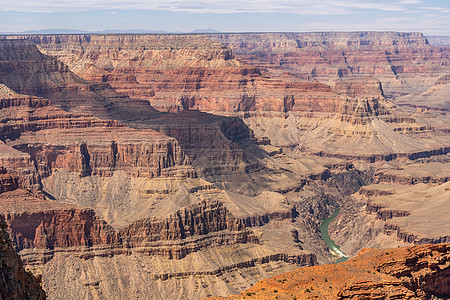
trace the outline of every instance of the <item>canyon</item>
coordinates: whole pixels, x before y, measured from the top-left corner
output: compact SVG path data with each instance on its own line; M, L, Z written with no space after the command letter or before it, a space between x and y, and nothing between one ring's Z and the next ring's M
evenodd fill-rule
M449 292L448 274L449 270L449 251L448 244L440 244L398 248L386 250L374 249L363 249L355 258L339 264L319 266L301 269L267 279L260 282L253 287L238 295L228 297L227 299L275 299L311 299L315 298L330 299L428 299L432 297L445 297Z
M34 35L0 36L0 215L5 219L11 242L27 269L42 279L42 287L49 299L71 298L76 299L196 299L241 293L260 295L252 285L264 279L301 268L332 263L336 256L321 239L319 225L340 206L340 213L329 227L330 235L347 255L354 257L364 248L391 248L427 244L433 245L394 252L399 269L406 250L422 258L431 253L448 258L450 230L448 226L450 129L448 96L449 49L431 45L421 33L360 32L356 33L296 33L172 35L131 34ZM332 288L330 292L345 298L380 286L374 281L361 286ZM371 260L383 251L376 249L345 272L379 271ZM430 275L430 292L446 296L445 283ZM397 295L420 294L389 277ZM370 279L387 277L381 272Z

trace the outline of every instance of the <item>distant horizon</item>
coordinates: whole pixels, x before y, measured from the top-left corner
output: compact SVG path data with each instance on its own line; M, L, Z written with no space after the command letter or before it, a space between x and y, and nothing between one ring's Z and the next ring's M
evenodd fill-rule
M77 0L42 0L38 2L34 0L3 0L0 9L0 33L17 33L49 29L62 29L77 30L92 33L108 30L117 31L141 30L159 32L190 33L197 30L213 29L222 32L232 33L251 32L340 32L365 31L420 32L427 36L450 36L450 5L448 0L319 0L313 2L305 0L263 0L259 1L251 0L154 0L150 2L146 0L85 0L81 2Z
M441 35L427 34L417 31L405 31L383 30L351 30L307 31L232 31L226 32L213 29L199 29L189 32L182 32L174 31L174 32L158 30L134 29L114 30L116 29L107 29L100 31L90 31L75 29L53 28L46 28L48 29L34 30L28 30L20 32L0 32L0 35L39 35L43 34L48 35L66 35L89 34L97 34L102 35L115 34L139 34L172 35L184 35L207 34L253 34L276 33L341 33L373 32L388 33L390 32L395 33L418 33L423 34L426 38L427 36L442 37L450 37L450 32L446 35Z

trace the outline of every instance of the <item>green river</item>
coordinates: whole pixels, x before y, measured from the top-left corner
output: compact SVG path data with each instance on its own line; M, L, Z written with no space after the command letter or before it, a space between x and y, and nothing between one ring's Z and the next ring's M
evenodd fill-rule
M335 242L330 238L329 233L329 226L330 224L339 213L341 208L337 208L335 212L329 217L323 220L319 228L321 233L322 238L330 249L339 256L341 257L334 262L338 263L346 261L348 258L346 254L341 251L339 246L335 244Z

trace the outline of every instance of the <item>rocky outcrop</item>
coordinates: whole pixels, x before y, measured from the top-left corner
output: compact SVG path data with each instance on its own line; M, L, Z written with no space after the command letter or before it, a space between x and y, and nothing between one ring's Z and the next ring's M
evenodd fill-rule
M236 166L240 163L246 162L246 157L242 148L238 144L252 141L252 134L242 121L237 118L232 118L220 117L196 111L191 112L181 112L177 114L169 115L148 123L148 127L165 135L173 137L178 141L182 147L184 152L190 157L192 161L201 160L204 167L219 164L230 164Z
M21 152L0 142L0 165L4 171L14 174L17 181L17 186L21 186L28 189L35 190L39 190L41 187L40 178L38 173L31 158L28 154Z
M55 58L41 54L33 44L23 40L2 40L5 63L5 70L0 81L7 83L9 87L30 94L48 97L52 104L71 113L65 115L63 111L51 112L32 110L32 116L25 119L21 116L11 122L4 131L16 139L20 131L56 128L65 128L66 141L54 140L53 145L45 145L38 142L33 149L28 147L30 141L43 135L32 134L22 135L22 140L16 140L14 146L39 158L53 152L51 160L38 161L44 176L50 174L53 166L62 165L70 170L76 170L84 174L109 174L125 165L129 166L134 164L134 169L127 171L134 176L161 176L169 175L179 172L165 167L180 163L184 165L189 164L189 159L184 156L185 152L200 170L204 168L214 170L232 170L247 162L241 146L229 141L225 128L244 131L246 126L232 118L199 115L195 112L180 115L168 114L162 115L152 110L147 101L139 100L139 105L135 105L124 95L119 95L111 89L105 90L106 83L86 82L69 71L58 68L42 67L43 61L56 61ZM208 45L203 49L204 38L191 45L189 36L180 38L180 47L174 49L177 54L170 54L170 45L174 42L170 36L157 37L162 46L152 50L163 53L152 58L156 64L164 70L160 60L167 54L176 66L177 59L188 59L194 64L200 60L210 61L212 66L216 66L215 60L225 61L232 60L224 47L215 42L219 50L215 53ZM124 127L116 122L89 118L79 112L89 113L102 119L114 119L124 121L129 125L140 129L151 128L178 139L181 143L181 152L176 144L169 141L137 147L129 145L138 132L127 128L118 129L118 136L127 137L123 144L114 138L114 133L106 134L113 127ZM91 130L92 140L97 140L98 136L102 136L100 145L90 145L89 135L83 134L83 138L67 127L96 127ZM140 161L143 153L152 153L157 156L147 161ZM138 138L148 140L156 134L148 131ZM44 92L38 93L32 89L25 89L29 85L40 86ZM47 81L40 77L50 74L59 80ZM128 45L133 48L142 41L143 36ZM180 172L187 176L196 176L191 169ZM16 70L17 74L6 72L7 69ZM89 90L79 95L78 89ZM98 41L99 45L104 42L109 43L108 39ZM18 62L13 60L15 56L22 57ZM113 42L118 36L110 36ZM72 119L69 126L66 119ZM87 158L87 152L90 158L89 166ZM91 52L99 51L99 46ZM28 78L36 78L30 83ZM53 134L59 131L46 131ZM196 161L201 155L203 160ZM114 153L115 146L119 152ZM125 42L119 39L118 44ZM34 72L40 74L33 77Z
M409 242L416 243L445 241L449 232L445 224L439 227L436 222L446 217L447 181L431 183L437 176L415 176L416 184L388 186L388 182L407 177L409 160L426 161L450 151L444 116L400 109L387 101L383 95L392 95L392 82L410 82L414 70L426 75L424 81L437 76L445 69L445 52L439 53L417 34L336 33L327 35L308 34L308 43L271 43L275 60L293 49L292 61L299 60L298 64L310 63L298 53L311 51L317 67L306 76L282 63L278 66L248 66L236 60L229 48L204 36L190 35L104 35L25 36L28 41L1 37L0 45L0 93L1 104L0 115L0 157L2 165L0 207L11 226L12 236L25 262L35 269L43 268L46 287L54 298L135 298L143 296L176 299L182 297L194 298L241 291L256 281L297 266L331 261L331 256L319 234L319 223L340 205L345 216L335 228L344 251L358 237L362 244L388 245L392 247ZM385 168L375 173L381 181L347 198L370 180L376 168ZM397 50L400 61L386 62L380 52ZM168 112L160 113L152 109L149 102ZM396 168L403 173L393 175L387 168ZM263 60L273 58L271 53L260 55ZM346 66L335 72L333 68L339 64ZM39 189L28 188L33 183L39 184ZM353 245L348 253L353 254L357 246ZM349 209L359 210L350 216ZM430 65L422 64L426 57ZM327 80L325 85L316 78Z
M7 226L3 218L0 215L0 298L7 300L18 299L34 299L32 300L46 299L45 293L40 285L40 280L25 270L19 257L14 250L8 236L7 230Z
M115 170L125 170L129 174L136 177L142 176L150 178L162 176L169 176L179 166L179 172L183 171L185 176L195 177L195 172L187 166L189 161L176 142L172 139L161 135L149 130L139 131L125 127L113 129L109 127L98 127L91 130L87 129L83 130L43 130L36 134L24 134L14 142L14 148L30 155L36 163L41 176L46 177L52 174L52 170L63 169L73 172L79 172L81 176L97 175L106 176L111 176ZM62 135L56 140L52 141L45 137ZM83 134L89 134L89 139L82 140Z
M235 59L229 48L203 35L169 35L74 35L70 36L22 36L38 45L46 54L56 56L78 75L86 79L110 83L115 89L130 96L148 100L159 110L172 111L195 109L212 112L267 111L307 111L336 112L361 115L358 103L347 103L345 97L340 97L326 85L318 82L301 82L274 80L263 76L258 68L243 65ZM367 109L365 113L373 114ZM374 106L382 106L380 102Z
M0 194L4 192L10 191L14 190L18 188L18 181L17 177L13 176L10 174L6 173L6 170L2 167L0 167Z
M398 174L414 178L408 182L401 180L397 183L384 183L372 184L362 188L358 193L354 194L342 208L339 216L331 225L331 237L340 245L342 250L349 254L355 254L364 247L396 247L402 245L449 242L449 226L441 221L448 212L446 203L449 196L448 181L444 183L419 183L415 178L421 178L421 173L434 170L433 174L438 178L448 170L446 164L430 163L429 167L421 164L406 165L404 170L391 170Z
M212 245L222 245L240 243L259 243L258 238L250 231L246 229L245 221L235 218L221 202L203 202L183 209L174 214L161 218L154 217L139 220L119 230L115 230L104 221L91 209L44 199L42 196L35 195L21 189L11 191L0 194L1 212L8 225L14 246L18 251L26 249L46 249L47 253L39 260L42 264L52 257L52 250L55 249L55 253L75 247L108 247L110 253L124 253L126 248L139 248L147 254L159 255L172 259L181 259L191 252L195 252ZM89 256L105 255L94 251L85 253Z
M0 39L0 59L2 63L0 67L0 83L4 84L17 93L41 97L51 100L52 104L65 110L77 113L88 113L104 119L119 119L124 121L138 118L145 119L152 118L159 115L146 101L136 100L114 91L108 84L89 82L80 78L70 71L67 66L53 57L42 54L34 44L24 39Z
M354 32L350 33L336 32L324 32L322 33L259 33L237 34L211 34L210 37L221 42L232 49L238 59L249 64L269 69L271 74L282 73L285 78L299 78L305 80L319 80L329 81L337 78L357 76L375 76L382 81L388 95L414 90L430 85L442 74L448 73L448 53L436 47L431 46L427 39L420 33L374 32ZM428 78L419 83L414 77L418 72ZM398 82L398 78L402 78L402 83Z
M5 157L3 166L9 170L23 172L26 166L30 169L34 167L41 177L48 177L54 170L63 169L74 172L79 172L81 176L98 175L109 176L116 170L126 170L130 175L138 177L143 176L147 177L170 176L179 165L185 176L195 176L195 172L187 166L190 162L175 140L151 130L138 130L129 128L119 122L111 120L102 120L86 115L69 113L49 105L49 101L41 98L29 97L17 94L3 85L3 97L5 103L0 111L0 135L3 140L11 140L7 143L14 148L3 152L1 156ZM22 156L21 160L13 157ZM30 183L36 183L29 179Z
M116 240L113 229L97 216L94 211L61 205L54 205L54 209L41 211L16 213L8 213L6 214L2 211L4 217L10 228L11 237L16 250L20 251L24 249L46 249L51 250L55 248L62 248L78 246L89 247L100 244L111 244ZM33 199L31 195L21 195L16 193L15 197L29 197L35 206L39 200ZM14 195L5 195L2 200L6 197L10 197ZM51 203L41 203L51 206Z
M449 285L450 259L450 244L440 244L383 250L365 249L357 256L349 261L338 264L304 268L264 280L238 295L228 297L228 299L272 299L276 298L297 299L310 299L314 298L339 299L428 299L432 297L447 297L450 293Z
M445 183L450 180L450 174L447 168L449 164L433 163L428 163L426 164L411 164L407 165L402 168L397 170L393 169L383 170L377 171L374 175L374 179L373 183L377 184L380 183L404 185L424 183L438 184L440 185Z

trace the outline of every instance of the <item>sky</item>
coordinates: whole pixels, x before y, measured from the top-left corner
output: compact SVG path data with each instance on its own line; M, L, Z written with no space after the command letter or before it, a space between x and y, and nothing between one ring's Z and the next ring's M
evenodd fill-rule
M213 29L223 32L300 32L323 31L399 31L404 32L417 31L429 35L450 35L450 0L293 0L200 0L196 1L176 0L28 0L0 0L0 32L6 33L48 29L74 29L92 32L107 30L143 30L177 32L190 32L200 29Z

